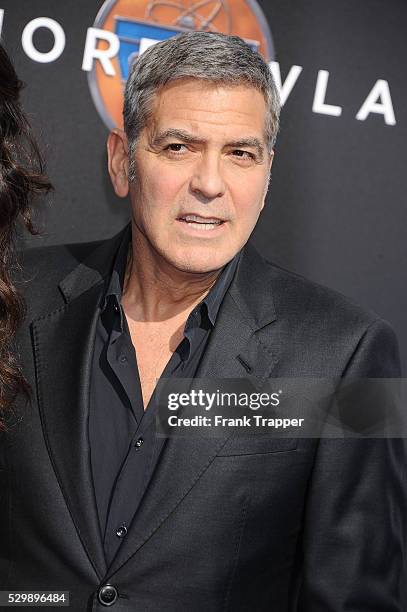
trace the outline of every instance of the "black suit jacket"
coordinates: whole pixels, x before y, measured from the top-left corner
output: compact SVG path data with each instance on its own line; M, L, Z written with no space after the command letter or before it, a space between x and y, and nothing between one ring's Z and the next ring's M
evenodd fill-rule
M102 243L34 249L25 255L24 270L27 316L17 341L25 373L33 389L32 404L19 403L10 418L9 433L2 435L0 459L0 589L68 590L73 611L106 609L98 599L98 590L109 582L120 594L112 608L117 611L170 612L258 611L263 612L400 612L403 608L401 593L406 519L405 449L401 440L253 439L189 438L168 439L163 446L157 468L121 549L109 568L105 562L92 483L87 426L91 357L100 299L121 235ZM247 244L235 278L226 295L197 376L247 378L260 390L268 377L314 376L399 377L397 343L389 325L336 293L270 264Z

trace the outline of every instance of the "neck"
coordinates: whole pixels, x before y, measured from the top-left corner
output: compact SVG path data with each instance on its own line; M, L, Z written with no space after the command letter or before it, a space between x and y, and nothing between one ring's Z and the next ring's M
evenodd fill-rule
M127 262L122 302L125 309L132 319L146 322L157 321L167 321L171 319L186 318L190 311L207 295L219 276L221 270L217 270L206 273L195 273L178 270L166 261L156 252L151 247L137 229L133 225L132 239Z

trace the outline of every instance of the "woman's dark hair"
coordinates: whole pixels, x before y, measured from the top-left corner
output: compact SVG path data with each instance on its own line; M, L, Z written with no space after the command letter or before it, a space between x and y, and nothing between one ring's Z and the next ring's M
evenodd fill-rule
M12 342L16 331L24 316L24 302L13 283L12 274L17 268L15 241L18 224L22 223L31 234L36 234L32 221L31 208L33 197L41 193L46 193L52 188L44 172L44 167L38 147L33 137L29 123L20 106L20 94L23 84L18 78L8 55L0 44L0 430L5 428L5 412L20 392L28 396L30 390L19 366L18 361L12 350Z

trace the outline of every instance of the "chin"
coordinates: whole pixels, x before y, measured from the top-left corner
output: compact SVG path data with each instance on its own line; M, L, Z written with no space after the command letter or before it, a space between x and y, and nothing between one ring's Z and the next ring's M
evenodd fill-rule
M220 253L196 252L198 253L186 253L180 254L170 261L174 267L180 271L190 273L201 274L213 272L222 268L232 259L233 255L228 256L228 254L223 255Z

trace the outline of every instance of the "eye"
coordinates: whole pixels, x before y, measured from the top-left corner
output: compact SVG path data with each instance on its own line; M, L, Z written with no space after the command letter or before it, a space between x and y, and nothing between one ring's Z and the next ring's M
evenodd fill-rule
M255 159L255 158L254 154L244 150L237 149L232 151L233 156L243 160L247 160L250 161Z
M177 154L185 152L186 148L186 145L179 143L170 143L170 144L166 146L165 150L171 152L169 153L173 153Z

